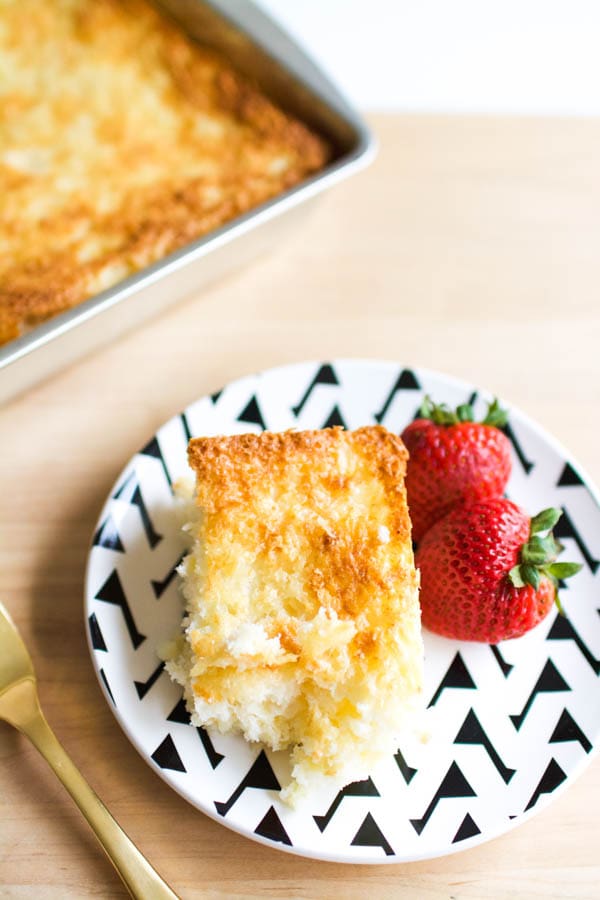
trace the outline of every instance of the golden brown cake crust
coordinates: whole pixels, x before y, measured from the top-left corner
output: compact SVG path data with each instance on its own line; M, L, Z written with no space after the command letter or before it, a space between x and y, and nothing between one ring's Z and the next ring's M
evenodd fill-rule
M408 453L400 437L381 426L365 426L351 432L337 426L318 430L252 433L215 437L200 437L192 439L188 446L188 462L198 477L198 501L201 506L207 505L216 512L222 505L247 502L247 492L269 475L277 478L284 471L289 474L291 467L300 469L308 482L323 478L323 473L330 473L332 491L341 491L346 485L339 473L338 458L331 452L344 444L366 457L371 457L377 473L385 483L385 489L402 490ZM220 487L219 493L214 494L215 481Z
M300 122L282 112L216 53L195 43L145 0L55 0L50 5L34 0L5 0L0 19L0 56L3 60L0 104L0 344L14 338L33 325L82 301L292 186L325 164L330 154L326 142Z
M285 550L289 556L292 531L301 534L312 558L308 586L316 607L327 605L344 617L357 617L375 591L387 592L387 574L381 564L382 543L378 525L385 525L395 545L410 545L410 526L403 483L408 455L400 438L380 426L369 426L350 432L338 427L312 431L252 434L193 439L188 446L188 460L196 475L196 504L203 510L205 540L216 545L230 538L242 537L239 529L256 531L261 554L271 560ZM352 522L353 495L361 478L369 487L368 506L379 506L386 521L365 521L365 510L358 505L356 523ZM298 517L298 508L308 500L322 515ZM385 628L387 612L384 605L377 625ZM368 647L363 635L363 651Z

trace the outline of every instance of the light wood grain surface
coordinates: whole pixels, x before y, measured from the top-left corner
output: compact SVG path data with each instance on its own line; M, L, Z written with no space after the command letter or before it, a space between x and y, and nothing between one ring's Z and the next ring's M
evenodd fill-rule
M386 358L441 370L486 387L528 413L566 445L595 481L599 482L600 343L600 121L389 116L373 119L381 144L380 157L369 170L330 193L294 238L248 269L11 402L0 410L0 597L13 614L35 659L43 707L61 742L128 833L183 898L385 898L598 897L599 886L600 763L596 759L571 788L530 822L483 846L445 858L405 865L362 867L308 861L255 844L209 820L170 790L141 760L116 723L98 688L86 647L82 610L82 584L87 548L101 504L123 464L164 421L194 399L240 375L285 362L345 355ZM28 898L120 897L125 893L72 802L26 740L0 722L0 897Z

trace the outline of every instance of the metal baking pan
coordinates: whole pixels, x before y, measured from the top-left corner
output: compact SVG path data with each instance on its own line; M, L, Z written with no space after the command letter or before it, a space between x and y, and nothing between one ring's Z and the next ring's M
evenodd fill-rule
M284 236L288 229L294 227L319 193L366 165L374 154L373 135L332 84L298 46L250 0L162 0L158 5L175 19L193 37L222 51L242 73L252 77L271 99L328 138L335 150L329 166L290 190L257 207L88 300L42 324L25 335L0 348L0 403L11 397L101 345L116 338L177 301L252 259Z

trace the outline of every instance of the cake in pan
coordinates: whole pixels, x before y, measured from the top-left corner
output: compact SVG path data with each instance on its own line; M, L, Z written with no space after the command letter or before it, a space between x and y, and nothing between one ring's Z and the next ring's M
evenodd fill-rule
M189 461L196 478L189 529L193 544L180 569L187 609L183 636L165 652L170 676L183 686L192 721L291 752L292 774L281 796L293 804L304 794L324 785L329 788L367 777L373 765L384 755L396 752L399 734L419 707L423 665L418 589L404 483L407 453L399 437L376 425L351 432L337 429L193 439L189 446Z
M151 4L140 0L2 0L0 7L0 343L8 342L41 322L112 285L290 187L325 165L329 154L326 142L302 123L283 112L216 53L195 42Z

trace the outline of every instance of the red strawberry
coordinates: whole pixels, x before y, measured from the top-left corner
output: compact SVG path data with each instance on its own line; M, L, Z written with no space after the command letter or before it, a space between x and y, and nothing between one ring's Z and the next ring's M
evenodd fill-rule
M557 600L557 582L574 574L581 568L578 564L555 561L562 548L550 531L559 519L562 511L548 508L532 519L516 504L503 497L455 508L429 530L417 550L416 562L421 574L421 604L423 624L432 631L451 638L492 643L520 636L541 622ZM545 537L539 533L549 531Z
M406 487L414 541L420 541L428 529L457 503L472 502L502 495L511 472L510 442L499 427L505 424L507 416L495 400L490 406L483 422L473 422L473 410L470 404L460 405L454 413L444 405L436 405L426 396L420 411L420 417L407 426L401 435L409 453L406 481Z

